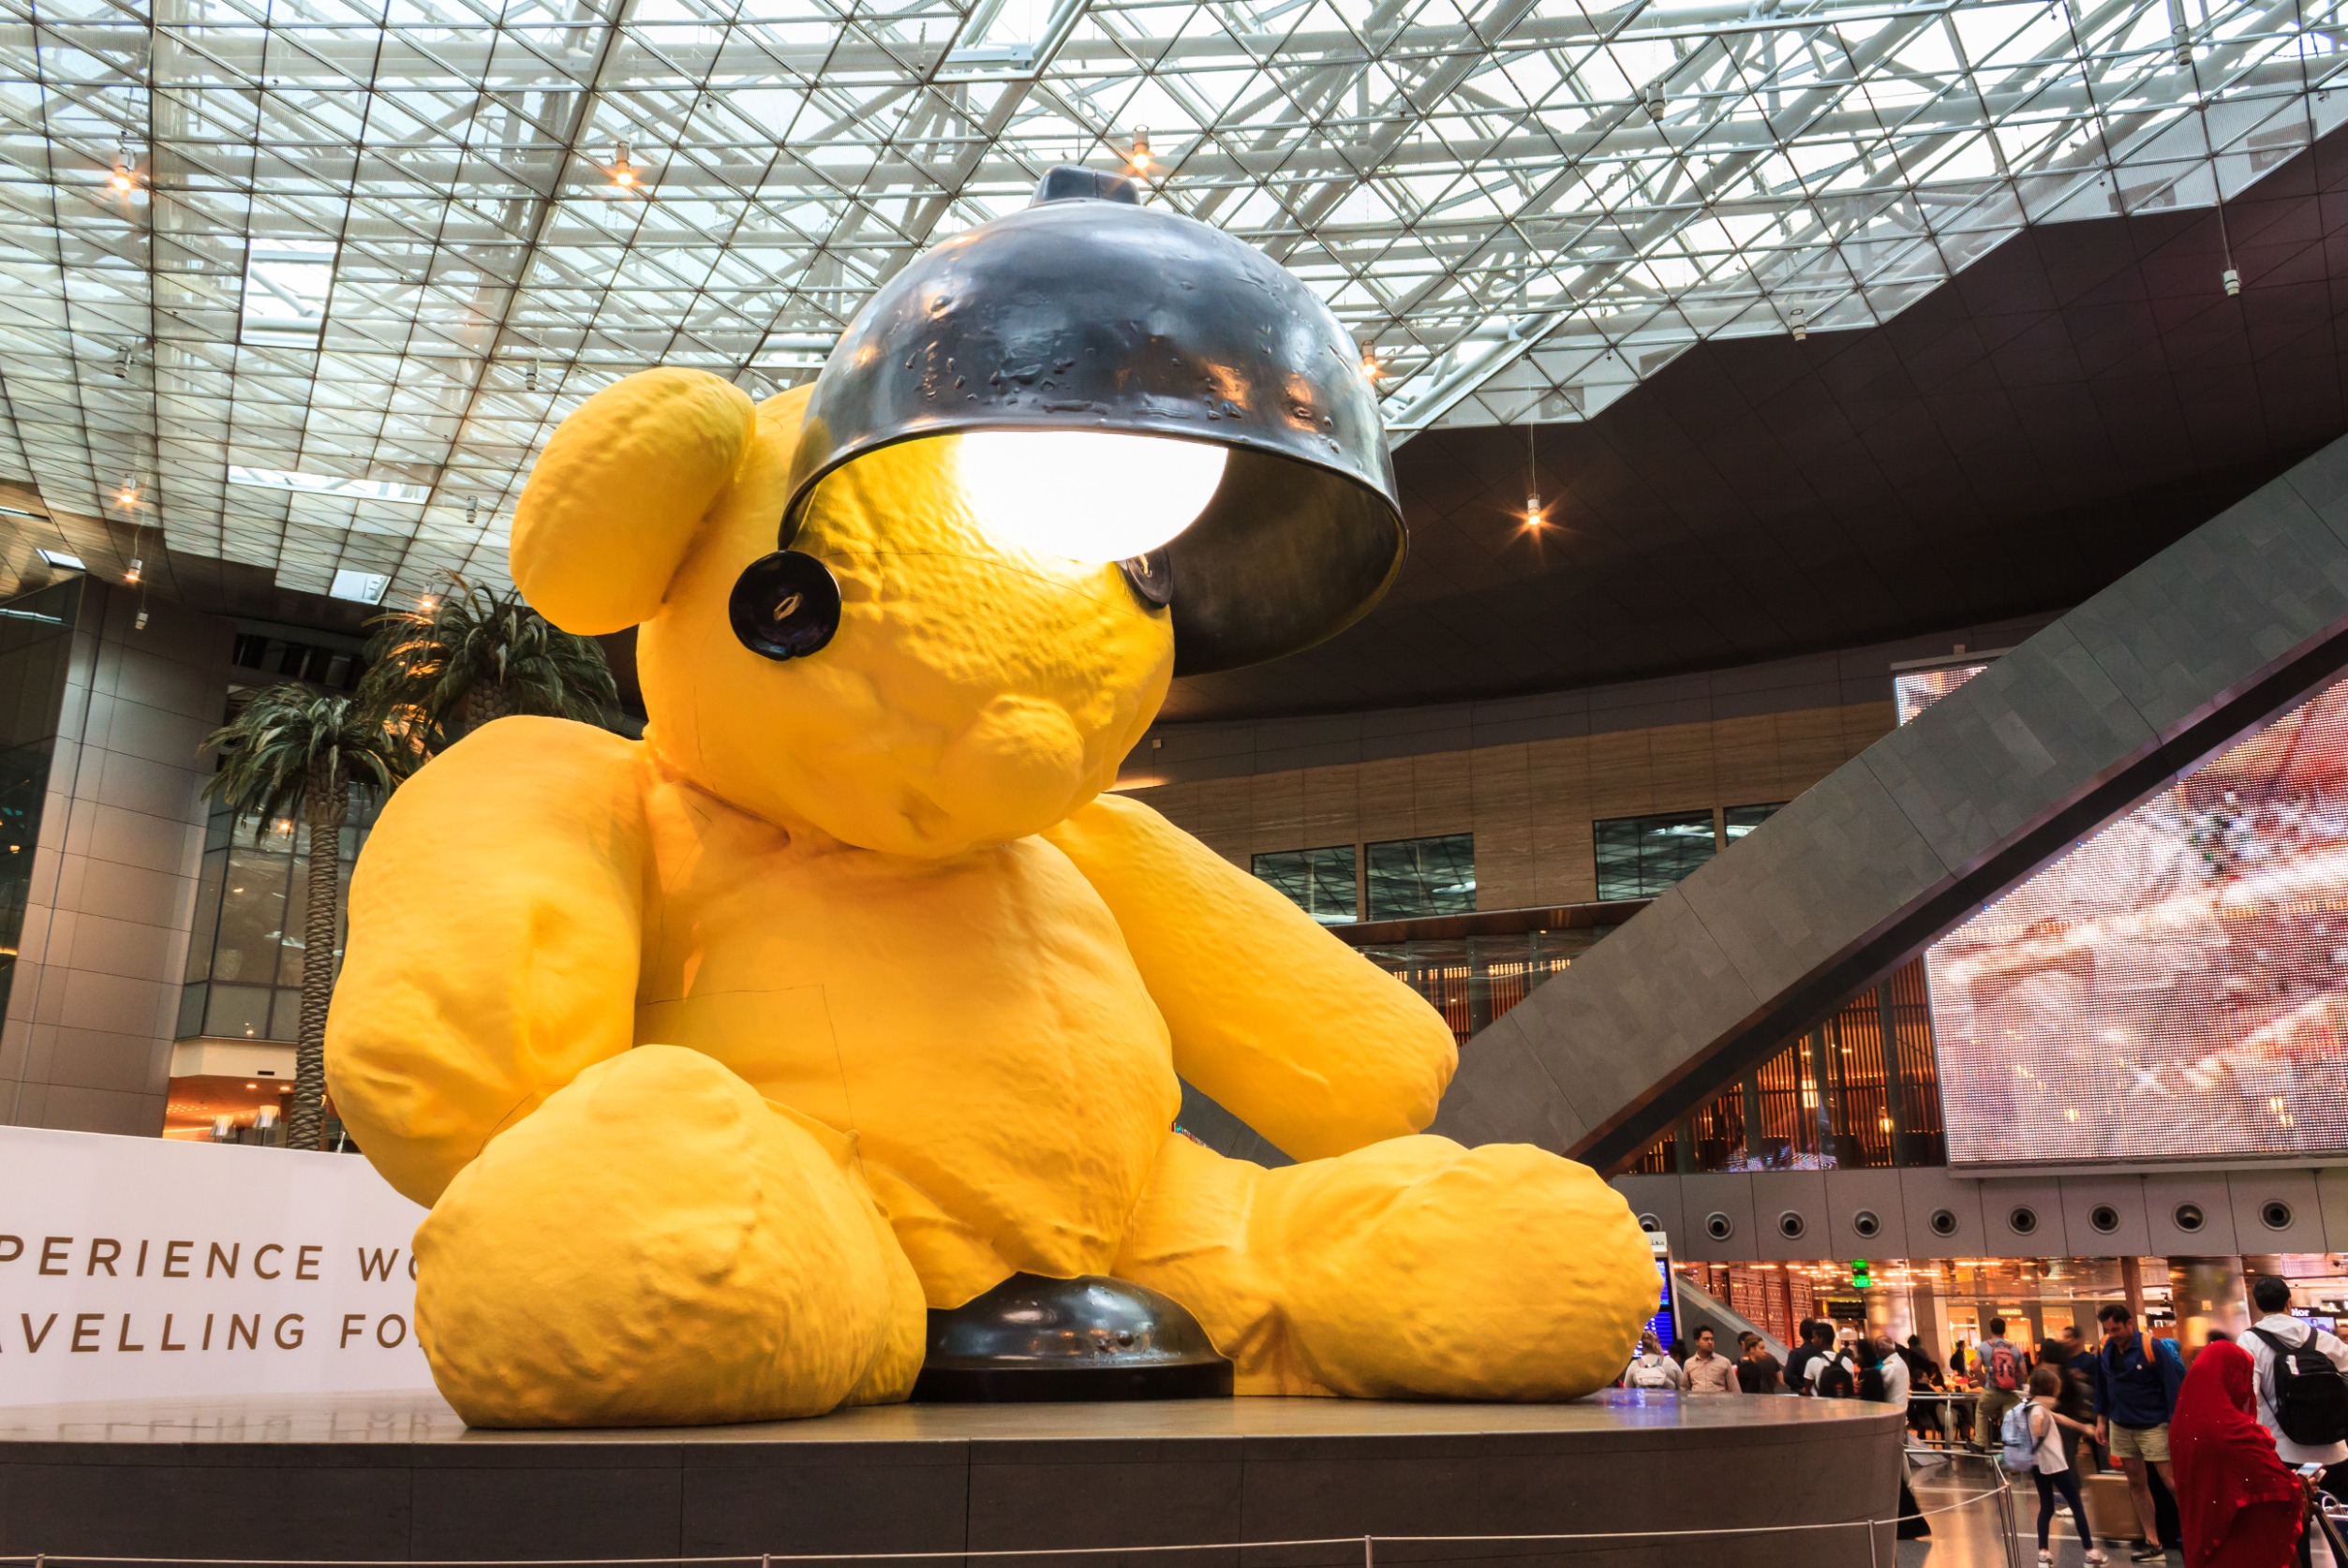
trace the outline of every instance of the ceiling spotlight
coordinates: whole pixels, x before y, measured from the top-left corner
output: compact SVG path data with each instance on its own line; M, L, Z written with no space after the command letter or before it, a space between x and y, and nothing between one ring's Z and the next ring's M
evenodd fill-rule
M1652 83L1641 89L1640 101L1651 118L1658 122L1664 118L1668 100L1660 83Z
M437 610L438 600L436 597L430 594L426 594L420 597L418 600L418 608L422 613L430 614Z
M1365 377L1374 381L1383 376L1383 369L1375 347L1364 347L1362 357L1362 372Z
M136 614L134 624L134 630L143 630L147 626L149 618L149 612L141 608Z
M114 497L117 505L126 508L135 507L139 501L139 489L136 480L126 479L121 484Z
M141 579L143 565L142 559L133 558L125 578L126 584L137 584Z
M615 184L623 188L632 188L637 183L638 172L631 161L628 145L624 141L616 144L615 159L611 170L611 176Z
M2241 282L2238 270L2230 266L2224 269L2222 274L2222 281L2225 294L2230 297L2239 296L2241 289Z
M1152 156L1148 129L1144 127L1136 127L1127 161L1136 171L1145 172L1151 168Z
M468 526L477 525L478 509L478 497L468 497L466 504L466 522Z
M539 377L539 366L534 362L526 366L524 378L526 390L533 392L537 390Z
M136 169L135 160L126 148L118 153L109 182L110 186L118 194L129 194L136 186Z
M1801 342L1806 339L1808 329L1805 308L1795 305L1791 311L1791 334L1794 341Z
M1526 498L1524 511L1524 525L1529 528L1538 528L1543 522L1541 499L1537 493L1529 495Z

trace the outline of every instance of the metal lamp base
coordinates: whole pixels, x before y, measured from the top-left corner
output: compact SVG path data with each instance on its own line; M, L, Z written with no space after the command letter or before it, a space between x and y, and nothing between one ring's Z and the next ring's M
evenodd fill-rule
M911 1398L926 1402L1002 1402L1226 1398L1233 1393L1233 1365L1214 1350L1204 1330L1186 1309L1162 1294L1122 1280L1094 1276L1063 1280L1019 1273L960 1308L929 1312L928 1354Z

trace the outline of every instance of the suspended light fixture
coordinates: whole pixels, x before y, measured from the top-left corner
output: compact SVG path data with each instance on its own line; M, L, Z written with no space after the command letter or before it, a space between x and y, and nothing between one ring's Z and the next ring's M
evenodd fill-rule
M1797 342L1806 341L1808 330L1805 308L1797 305L1791 308L1790 318L1791 337Z
M623 189L634 187L637 182L637 171L630 158L628 143L622 141L616 144L614 162L610 171L613 182Z
M1526 498L1523 525L1528 529L1537 530L1544 524L1543 509L1538 483L1537 421L1527 421L1527 438Z
M126 195L137 187L135 157L126 147L119 151L108 183L116 193Z
M126 585L135 585L141 582L143 569L143 559L133 557L125 577Z
M1302 282L1260 252L1197 220L1140 203L1137 181L1064 165L1047 173L1031 206L943 241L882 287L842 333L813 386L793 459L775 553L751 564L734 588L734 626L747 646L776 659L814 654L829 637L785 637L781 609L838 597L822 561L790 548L813 492L829 474L882 446L949 434L962 436L959 478L982 525L1001 544L1085 561L1120 563L1137 598L1170 608L1181 675L1256 664L1321 642L1366 614L1398 572L1406 542L1377 402L1359 347Z
M1146 127L1137 127L1133 133L1127 162L1136 172L1146 174L1152 166L1152 156L1149 132Z

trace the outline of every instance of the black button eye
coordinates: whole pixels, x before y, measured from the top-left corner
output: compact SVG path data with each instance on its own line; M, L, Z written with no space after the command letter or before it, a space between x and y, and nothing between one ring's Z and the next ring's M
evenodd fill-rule
M839 628L842 602L837 581L822 561L806 553L780 550L755 560L739 577L729 598L729 619L738 640L753 652L779 661L807 656L825 647Z
M1168 553L1162 549L1142 555L1122 560L1119 564L1126 582L1137 599L1150 608L1163 608L1170 602L1174 589L1172 567Z

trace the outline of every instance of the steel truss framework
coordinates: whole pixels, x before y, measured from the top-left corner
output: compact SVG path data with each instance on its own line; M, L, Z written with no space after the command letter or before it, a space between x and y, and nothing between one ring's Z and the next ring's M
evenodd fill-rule
M760 394L808 377L863 298L932 239L1018 206L1052 162L1128 168L1144 134L1153 198L1262 245L1310 280L1360 336L1398 437L1434 425L1586 418L1703 337L1835 330L1888 318L2027 223L2208 202L2236 192L2341 117L2342 0L2209 5L2208 0L0 0L0 476L29 480L50 510L107 517L176 551L271 569L281 586L424 589L447 569L502 583L510 502L537 446L582 397L650 362L702 365Z

